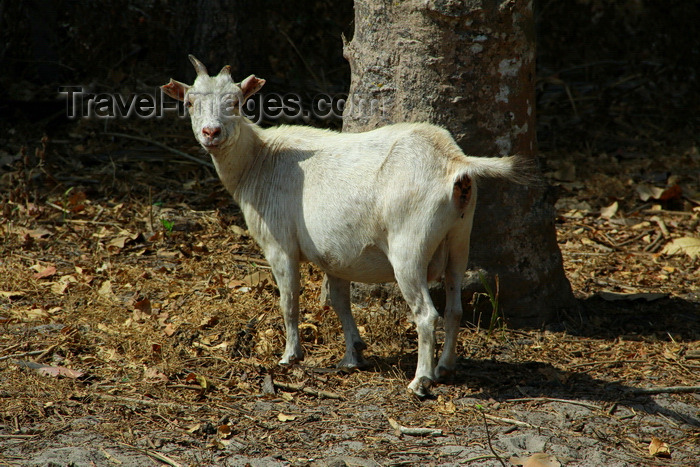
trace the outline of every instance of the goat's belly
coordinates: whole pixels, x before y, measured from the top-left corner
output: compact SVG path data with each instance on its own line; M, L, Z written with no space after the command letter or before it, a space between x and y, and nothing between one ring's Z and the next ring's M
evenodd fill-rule
M395 281L393 268L385 254L378 247L365 247L360 254L344 261L339 261L334 258L332 254L324 254L314 257L315 255L306 259L316 264L325 272L333 276L351 281L368 283L391 282Z

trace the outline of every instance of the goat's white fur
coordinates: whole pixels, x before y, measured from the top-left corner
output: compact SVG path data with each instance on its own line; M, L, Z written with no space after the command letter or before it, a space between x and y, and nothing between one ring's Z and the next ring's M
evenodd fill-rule
M341 322L347 347L340 365L350 367L361 366L365 347L350 310L350 281L371 282L396 281L411 310L418 334L418 365L409 388L422 397L429 383L455 369L455 346L462 313L460 284L467 265L473 215L476 202L477 180L484 177L517 178L517 158L477 158L465 156L446 130L426 123L396 124L363 133L342 133L299 126L282 126L264 130L237 114L221 119L222 107L240 104L265 82L252 76L239 85L233 83L226 68L214 78L198 67L198 77L192 87L173 81L162 88L167 94L185 101L196 100L191 116L194 135L210 153L221 180L241 208L250 231L263 250L277 281L286 331L286 345L280 364L289 364L304 358L298 334L300 261L312 261L327 274L331 303ZM428 282L444 276L447 297L444 315L445 345L436 368L433 361L435 346L434 328L438 315L429 295ZM461 204L456 190L460 182L468 184Z

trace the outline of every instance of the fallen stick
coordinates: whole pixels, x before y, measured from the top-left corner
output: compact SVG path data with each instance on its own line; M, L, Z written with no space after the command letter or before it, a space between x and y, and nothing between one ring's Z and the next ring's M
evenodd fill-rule
M460 463L463 464L480 461L488 459L497 459L497 456L492 454L486 454L488 455L484 455L470 458L466 459L460 459Z
M489 448L493 454L499 462L503 467L507 467L504 461L494 449L492 443L491 435L489 429L487 421L487 416L482 409L481 413L483 417L484 425L487 437L488 444Z
M668 387L644 388L630 388L627 392L634 394L650 394L673 393L700 393L700 386L670 386Z
M93 393L88 396L97 398L105 401L114 402L130 403L152 407L166 407L175 410L182 411L184 406L181 404L152 400L129 398L131 397L117 396L97 393Z
M15 354L3 356L0 357L0 361L11 359L19 358L28 356L39 355L45 352L45 350L34 350L36 351L31 351Z
M301 384L281 383L283 382L274 381L273 383L275 387L290 391L298 391L306 393L317 397L340 400L344 400L343 396L337 394L332 392L321 390L312 389Z
M182 467L182 465L174 460L162 454L155 451L139 448L129 444L125 443L118 443L131 449L138 451L151 457L173 467Z
M269 266L269 262L265 259L252 257L251 256L237 255L228 255L227 258L232 260L237 261L252 263L257 263L256 266L260 265L265 266Z
M505 401L508 402L556 402L582 406L588 408L596 410L602 410L602 408L597 405L589 403L578 401L563 399L552 398L542 397L534 397L532 398L523 398L509 399Z
M525 427L530 428L535 428L539 429L540 427L521 421L514 419L499 417L487 414L483 414L487 419L517 426Z
M413 436L442 436L442 430L438 429L427 428L413 427L406 427L401 425L395 420L387 416L389 423L395 431L396 435L399 436L403 434Z

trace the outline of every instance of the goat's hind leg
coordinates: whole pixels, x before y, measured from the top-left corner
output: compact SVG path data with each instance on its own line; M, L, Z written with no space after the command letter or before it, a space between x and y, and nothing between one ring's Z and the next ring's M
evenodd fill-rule
M448 257L445 274L446 305L444 315L445 340L442 353L435 369L435 380L445 380L454 373L456 366L456 347L463 310L461 298L461 289L462 281L468 262L473 211L473 207L466 210L465 215L450 231L447 238Z
M421 398L429 395L429 390L433 380L435 344L435 324L439 316L430 298L427 279L427 265L418 264L414 261L407 261L393 260L394 270L397 283L412 313L413 320L416 326L418 337L418 360L415 375L408 388Z
M361 352L367 348L365 343L361 338L354 319L351 312L350 299L350 282L327 274L324 286L328 287L328 294L331 304L341 323L344 335L346 348L344 358L336 365L340 368L360 368L368 365Z
M441 356L435 368L435 381L444 381L454 374L456 366L456 347L462 315L461 290L461 283L464 270L448 263L448 268L445 273L446 306L444 312L444 319L445 339Z

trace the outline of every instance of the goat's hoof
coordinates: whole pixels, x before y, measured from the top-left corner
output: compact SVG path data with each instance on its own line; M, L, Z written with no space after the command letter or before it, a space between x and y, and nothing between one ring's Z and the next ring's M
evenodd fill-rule
M414 379L408 387L411 392L421 400L431 397L430 389L433 385L433 381L429 378L424 376L416 380Z
M351 371L360 369L365 368L370 364L364 358L360 357L361 358L356 358L348 359L350 358L345 358L336 364L336 368Z
M454 376L456 372L454 368L448 368L444 366L437 366L434 373L435 381L439 382L443 382L451 380Z
M300 356L295 355L289 356L283 356L281 360L277 363L281 366L290 366L298 363L302 361L303 361L304 357L303 354Z

